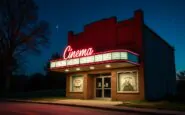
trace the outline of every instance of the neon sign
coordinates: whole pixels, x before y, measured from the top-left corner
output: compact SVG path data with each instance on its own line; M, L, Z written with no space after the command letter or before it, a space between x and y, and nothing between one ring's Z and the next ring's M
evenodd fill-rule
M66 47L63 54L63 58L66 59L75 58L84 56L88 56L92 55L94 51L93 48L82 49L74 51L73 50L71 46L70 45Z

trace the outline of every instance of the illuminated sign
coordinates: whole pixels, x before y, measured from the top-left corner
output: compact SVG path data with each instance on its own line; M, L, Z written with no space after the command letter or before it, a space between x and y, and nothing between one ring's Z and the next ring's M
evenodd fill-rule
M138 55L134 54L135 53L131 53L128 51L123 51L125 50L119 51L121 50L116 50L114 51L104 52L88 56L86 56L75 58L71 57L74 59L69 59L67 54L66 57L68 59L60 60L56 60L51 62L50 64L50 68L61 67L75 66L83 64L91 64L99 62L103 63L102 62L112 61L127 60L133 62L138 63ZM73 55L71 54L70 54L68 55Z
M64 51L63 56L64 59L76 58L79 57L88 56L92 55L94 51L93 48L82 49L74 51L73 50L71 46L67 46Z

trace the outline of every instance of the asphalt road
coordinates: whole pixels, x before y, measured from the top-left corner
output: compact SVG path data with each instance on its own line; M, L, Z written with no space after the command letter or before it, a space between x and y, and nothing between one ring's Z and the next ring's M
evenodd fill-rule
M65 106L55 105L40 104L28 103L9 102L8 102L0 102L0 115L142 115L144 114L131 113L123 112L109 111L97 109L84 108L78 107Z

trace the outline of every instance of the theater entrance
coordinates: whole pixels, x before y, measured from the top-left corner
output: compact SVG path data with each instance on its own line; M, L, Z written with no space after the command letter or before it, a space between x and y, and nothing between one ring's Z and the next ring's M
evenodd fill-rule
M96 77L95 81L96 85L95 88L96 98L111 98L111 74L101 74L97 77Z

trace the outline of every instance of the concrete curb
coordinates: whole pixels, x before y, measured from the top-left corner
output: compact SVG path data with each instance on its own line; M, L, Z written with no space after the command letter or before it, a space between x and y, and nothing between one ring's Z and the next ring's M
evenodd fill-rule
M114 108L108 107L96 106L84 105L76 104L60 103L44 102L33 101L23 100L12 100L6 99L2 101L13 102L29 103L43 104L56 105L68 106L77 107L81 107L95 109L99 109L109 111L125 112L139 113L142 114L159 115L159 114L166 115L185 115L185 112L173 111L159 110L155 109L157 110L150 109L134 108L130 107Z

